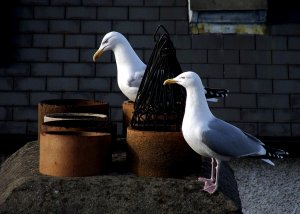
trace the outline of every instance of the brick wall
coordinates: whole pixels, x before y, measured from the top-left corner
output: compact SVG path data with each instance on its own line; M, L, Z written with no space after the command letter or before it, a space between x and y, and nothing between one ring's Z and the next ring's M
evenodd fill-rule
M163 24L169 31L176 47L178 59L182 66L183 70L193 70L199 73L203 79L206 86L226 88L230 90L230 95L220 102L210 104L215 115L237 125L247 131L258 136L272 136L295 137L300 136L300 25L294 24L284 24L271 26L269 35L264 36L246 35L228 35L214 34L190 35L186 0L170 0L164 1L142 0L20 0L19 5L13 5L14 16L17 20L16 32L12 33L16 47L14 54L14 62L0 68L0 134L12 134L33 135L37 134L37 104L43 99L72 98L97 99L108 101L111 106L111 119L118 123L119 133L123 133L121 127L122 119L121 105L125 98L119 91L116 81L116 68L113 55L106 52L97 64L92 62L92 55L99 45L104 34L112 30L119 31L125 35L144 62L148 61L154 42L152 36L158 24Z

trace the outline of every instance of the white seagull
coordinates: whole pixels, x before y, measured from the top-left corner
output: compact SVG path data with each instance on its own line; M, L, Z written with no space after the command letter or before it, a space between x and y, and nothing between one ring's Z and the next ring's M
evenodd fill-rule
M105 51L110 50L114 52L117 68L117 82L120 89L123 94L129 99L134 102L136 98L138 90L147 66L142 62L126 38L122 34L118 32L113 31L106 34L103 38L100 46L98 50L94 53L93 58L94 63ZM228 90L224 89L214 89L206 88L208 101L216 102L218 100L214 97L222 97L227 96Z
M191 148L199 154L205 157L210 157L212 160L212 165L211 176L209 179L201 177L197 179L205 183L203 190L211 194L212 194L218 189L219 168L221 161L227 161L233 158L237 158L249 156L258 156L268 163L274 165L268 158L281 158L288 153L282 150L266 147L260 140L236 127L222 120L215 117L211 112L205 98L204 88L200 78L196 73L189 71L183 73L172 79L168 79L164 81L164 85L176 83L186 88L187 95L185 111L182 126L182 131L184 138Z
M95 62L97 58L98 58L106 51L110 50L114 52L117 68L117 79L118 85L120 89L125 96L132 101L135 101L137 93L145 71L146 65L142 62L133 49L126 38L120 33L113 31L106 34L102 40L101 44L99 48L93 56L93 61Z

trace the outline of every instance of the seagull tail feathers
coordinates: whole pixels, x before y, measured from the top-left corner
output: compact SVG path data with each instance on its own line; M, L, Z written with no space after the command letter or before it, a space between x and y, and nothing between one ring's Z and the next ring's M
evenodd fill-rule
M264 147L266 151L266 153L261 160L273 166L275 166L275 164L269 159L267 158L273 158L282 159L286 156L290 154L289 153L281 149L272 148L270 147L264 146Z
M260 159L263 161L273 166L275 166L275 165L271 160L267 159Z
M216 98L208 98L207 101L214 102L218 102L218 99Z
M269 158L273 158L282 159L286 156L290 154L289 153L281 149L273 148L265 146L264 147L266 151L266 155L265 153L264 157Z
M207 99L212 98L224 97L228 96L229 90L225 89L215 88L209 88L205 87L205 95Z

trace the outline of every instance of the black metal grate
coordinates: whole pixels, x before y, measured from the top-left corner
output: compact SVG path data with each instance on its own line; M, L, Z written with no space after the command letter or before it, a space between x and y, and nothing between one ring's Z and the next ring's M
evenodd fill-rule
M131 126L135 129L161 131L179 131L181 126L184 112L185 102L185 97L186 97L184 88L177 85L167 86L162 85L165 79L177 77L182 71L180 65L176 57L176 50L165 27L161 25L159 25L154 35L154 40L156 43L143 77L135 102L133 116L131 122ZM157 40L158 32L161 28L165 32Z

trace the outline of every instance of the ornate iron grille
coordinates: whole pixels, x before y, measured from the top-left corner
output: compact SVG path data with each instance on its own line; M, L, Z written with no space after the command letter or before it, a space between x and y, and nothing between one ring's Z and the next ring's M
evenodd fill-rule
M161 131L179 131L181 126L184 113L185 101L186 94L184 88L177 85L168 86L164 86L163 83L165 79L172 78L183 72L176 57L176 50L165 27L161 25L159 25L154 35L154 41L156 42L140 86L135 103L133 115L131 122L131 126L135 129ZM164 30L164 33L157 39L159 29Z

